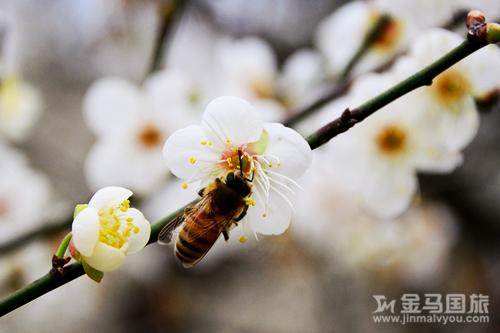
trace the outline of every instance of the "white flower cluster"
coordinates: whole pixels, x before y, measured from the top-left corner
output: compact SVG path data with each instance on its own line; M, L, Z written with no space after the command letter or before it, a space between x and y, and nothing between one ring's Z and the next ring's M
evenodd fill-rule
M391 103L335 140L334 144L329 145L324 149L331 158L331 162L339 167L346 180L358 193L362 203L373 213L382 217L393 217L402 213L409 207L417 190L416 172L447 173L453 171L462 161L462 150L469 144L476 134L479 126L479 116L474 99L486 96L500 87L500 76L492 74L490 66L500 61L500 50L494 46L485 48L439 75L430 87L421 88ZM306 123L303 129L313 129L340 115L347 106L354 107L373 97L426 66L462 42L460 35L441 29L432 29L420 35L412 44L407 55L399 59L392 69L382 74L366 74L355 81L348 95L328 105L313 119Z

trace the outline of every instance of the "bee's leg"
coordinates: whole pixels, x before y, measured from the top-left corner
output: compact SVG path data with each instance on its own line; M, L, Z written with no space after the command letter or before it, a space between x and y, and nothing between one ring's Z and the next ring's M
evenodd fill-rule
M248 209L249 206L247 205L245 205L245 207L238 217L234 218L233 222L237 225L236 221L237 222L241 220L246 216Z
M198 191L198 195L201 197L203 197L205 189L205 187L203 188Z
M224 236L224 240L227 242L229 240L229 236L228 229L224 229L222 232L223 236Z

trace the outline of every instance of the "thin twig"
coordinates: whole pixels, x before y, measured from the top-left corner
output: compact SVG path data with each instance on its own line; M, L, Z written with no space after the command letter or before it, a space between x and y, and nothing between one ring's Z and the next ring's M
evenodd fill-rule
M179 21L183 11L187 4L188 0L175 0L167 2L160 0L158 2L159 25L152 54L150 63L148 68L147 75L151 74L151 73L160 69L164 54L169 43L165 43L168 37L172 37L177 21Z
M392 18L386 14L381 14L378 19L373 25L366 35L362 43L339 76L339 81L344 81L348 79L352 71L359 62L363 57L385 32L387 28L392 22Z

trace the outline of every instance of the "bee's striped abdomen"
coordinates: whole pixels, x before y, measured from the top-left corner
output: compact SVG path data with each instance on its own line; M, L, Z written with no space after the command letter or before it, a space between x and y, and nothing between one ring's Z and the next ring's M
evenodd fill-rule
M212 218L207 218L204 212L195 218L189 218L183 225L178 235L175 248L175 254L185 267L189 267L197 263L210 249L218 238L222 230L220 223L212 223L207 226L206 223L211 222Z

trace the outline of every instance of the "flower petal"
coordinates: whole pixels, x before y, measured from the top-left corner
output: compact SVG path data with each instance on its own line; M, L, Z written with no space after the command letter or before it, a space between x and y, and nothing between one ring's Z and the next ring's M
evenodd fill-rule
M25 82L14 79L8 80L8 79L1 83L3 86L0 93L0 124L0 133L4 134L9 139L16 142L20 142L26 139L29 135L41 113L43 104L42 99L37 89L33 86Z
M82 210L74 220L72 224L72 239L74 244L76 248L82 255L87 256L91 256L98 241L99 235L99 222L98 209L91 207L87 207L86 209Z
M145 195L155 190L168 176L168 171L161 156L160 147L148 150L138 146L129 139L119 140L117 137L112 140L104 139L98 141L90 150L86 158L84 168L85 176L91 189L96 190L106 186L115 185L123 186L131 189L138 195Z
M133 122L135 118L143 108L142 98L140 92L136 86L124 79L113 77L101 79L94 83L87 92L83 102L83 115L87 125L96 135L104 135L128 125Z
M273 163L273 166L277 166L272 170L293 178L297 178L301 176L311 164L312 158L312 152L310 147L303 137L294 130L277 123L269 123L264 125L265 130L269 133L269 142L268 147L264 155L269 162ZM278 157L280 163L278 164L274 163Z
M207 130L207 134L214 143L223 146L230 140L230 143L237 146L259 140L263 127L263 123L255 109L247 102L240 98L229 96L224 96L215 99L207 105L203 118L203 127Z
M125 252L128 255L133 254L139 251L145 247L149 240L151 231L151 226L149 222L145 218L143 214L138 210L134 208L130 208L125 215L133 219L133 224L137 226L139 230L137 234L132 233L129 240L128 247Z
M256 197L256 205L249 207L247 215L242 223L248 223L253 231L264 235L281 234L287 229L290 223L292 212L292 210L288 203L279 195L275 191L271 191L267 208L265 207L265 203Z
M409 206L417 189L417 181L416 176L411 169L404 168L397 166L391 166L380 163L377 167L374 162L371 167L370 175L365 177L364 186L361 188L364 204L372 213L381 218L393 218L405 211Z
M133 192L125 188L121 187L114 186L110 186L101 189L95 193L89 202L89 207L93 207L99 210L119 205L122 202L132 196Z
M107 272L115 270L120 267L123 263L125 259L125 254L121 251L115 248L101 242L98 242L94 249L92 256L84 256L83 259L92 267L103 272Z
M163 151L163 155L167 165L171 172L178 177L189 181L202 178L206 176L215 168L220 156L211 144L202 127L197 125L192 125L176 131L166 141Z
M488 45L462 61L467 65L469 73L467 77L470 81L472 93L475 97L483 97L495 89L500 89L500 76L498 70L491 70L494 65L500 63L500 50L497 45Z

